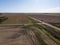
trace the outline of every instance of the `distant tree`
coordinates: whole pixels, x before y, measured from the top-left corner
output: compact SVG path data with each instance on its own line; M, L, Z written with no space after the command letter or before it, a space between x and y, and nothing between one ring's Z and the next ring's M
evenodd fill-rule
M9 18L5 16L1 16L3 17L0 17L0 24Z

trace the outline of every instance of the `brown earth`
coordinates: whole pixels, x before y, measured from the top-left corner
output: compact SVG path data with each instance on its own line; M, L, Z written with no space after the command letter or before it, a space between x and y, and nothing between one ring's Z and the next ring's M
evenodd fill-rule
M12 14L8 13L7 14L3 14L0 16L5 16L9 18L1 24L18 24L23 23L21 24L25 23L28 23L28 20L26 15L24 14L18 14L12 13L14 14L10 13Z
M60 16L56 16L48 15L44 14L46 15L30 15L30 16L40 20L48 23L60 23Z
M29 22L27 16L31 16L39 19L42 21L50 23L60 23L60 16L57 15L60 15L60 13L2 13L0 16L1 18L1 16L5 16L9 18L1 24L18 24L23 23L21 24L26 23L28 23Z
M9 27L0 27L0 45L39 45L36 40L35 37L35 36L31 29L27 27L28 28L20 27L15 28Z

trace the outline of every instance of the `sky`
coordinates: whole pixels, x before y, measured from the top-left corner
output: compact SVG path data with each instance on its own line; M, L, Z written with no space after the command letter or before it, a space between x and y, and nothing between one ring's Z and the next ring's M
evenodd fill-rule
M60 13L60 0L0 0L0 12L11 12L24 13Z

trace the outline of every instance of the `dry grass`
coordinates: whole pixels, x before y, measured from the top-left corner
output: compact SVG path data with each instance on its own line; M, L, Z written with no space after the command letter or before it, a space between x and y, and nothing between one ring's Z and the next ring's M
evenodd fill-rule
M0 45L31 45L32 43L31 44L32 41L28 35L28 31L29 32L31 32L21 27L14 28L8 27L0 27ZM30 34L31 33L29 33L29 34ZM31 36L31 38L32 38L32 37ZM29 39L30 39L30 40L29 41Z
M39 19L42 21L49 22L50 23L54 22L52 23L60 23L60 13L4 13L1 15L0 16L4 16L8 17L8 20L4 21L3 24L17 24L24 23L28 23L29 22L27 16L31 16Z
M1 16L5 16L9 18L1 24L18 24L23 23L21 24L26 23L28 23L28 19L26 15L24 14L17 14L13 13L15 14L4 14Z
M60 23L60 16L56 16L48 15L29 15L31 16L42 21L49 23Z

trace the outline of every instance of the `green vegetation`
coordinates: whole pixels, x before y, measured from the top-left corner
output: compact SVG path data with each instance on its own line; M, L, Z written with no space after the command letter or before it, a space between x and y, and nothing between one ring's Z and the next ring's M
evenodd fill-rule
M28 18L28 22L30 22L28 24L34 25L35 24L35 20L34 22L31 18Z
M49 23L52 24L52 25L57 27L60 28L60 23ZM60 30L55 30L57 29L52 28L53 30L59 33L60 33Z
M41 45L47 45L42 39L40 36L40 32L38 31L34 31L36 30L32 31L35 33L36 37L40 44Z
M55 38L53 35L50 35L52 34L47 31L43 30L44 33L46 34L53 40L57 43L60 44L60 39Z
M57 43L60 44L60 39L58 39L52 35L51 34L50 32L46 31L47 30L42 27L42 26L35 24L35 28L36 27L40 29L47 35Z
M4 16L0 17L0 24L9 18L7 17Z
M35 33L37 40L38 40L40 45L47 45L42 39L40 36L40 32L39 31L35 31L34 29L31 30ZM33 19L28 18L28 19L31 25L32 23L33 25L34 27L35 25L35 21L31 20Z
M48 36L57 43L60 44L60 39L56 38L54 35L47 31L46 30L45 28L40 25L36 24L35 23L32 19L30 19L35 27L39 28L40 29ZM36 34L39 41L39 36L37 36L41 34L36 33L38 34ZM58 31L55 29L52 30L55 31L59 33L60 31Z
M60 28L60 23L49 23L55 26Z
M54 31L60 33L60 30L57 30L54 28L49 27ZM46 25L45 25L46 27L48 26Z

